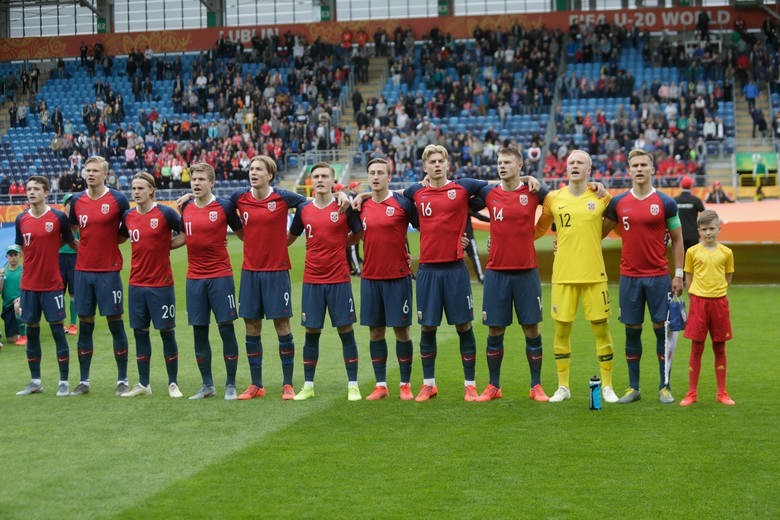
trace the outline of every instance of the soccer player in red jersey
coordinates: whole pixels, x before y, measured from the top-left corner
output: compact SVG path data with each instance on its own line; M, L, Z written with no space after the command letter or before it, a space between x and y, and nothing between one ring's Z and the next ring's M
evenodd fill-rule
M291 265L287 248L287 222L289 210L299 208L308 199L292 192L271 187L277 168L276 163L268 156L258 155L251 160L249 166L249 187L233 194L230 199L237 209L243 225L243 261L239 297L239 314L246 322L246 348L252 383L237 399L244 400L265 395L262 379L263 348L261 340L262 318L272 319L277 335L283 375L282 399L289 400L294 398L293 381L294 342L290 326L290 317L292 316L290 270Z
M306 236L306 252L303 282L301 323L307 330L303 349L304 367L304 386L294 399L305 400L314 397L314 377L319 354L319 341L327 309L330 315L332 326L336 327L342 343L343 356L348 378L348 399L352 401L362 399L357 381L358 353L352 324L356 321L355 303L352 293L349 270L344 252L349 243L359 240L362 227L357 213L350 209L345 213L339 213L339 206L332 192L336 176L333 169L327 162L313 165L310 175L314 192L314 200L300 207L296 213L289 231L288 244L293 243L304 231Z
M26 196L30 207L16 218L16 244L21 245L25 258L25 267L21 280L21 321L27 324L27 359L32 380L16 395L27 395L43 392L40 367L42 354L39 323L42 312L49 323L55 345L60 378L56 395L61 397L69 395L68 377L69 365L69 349L62 324L65 317L63 285L59 270L59 248L64 243L68 243L75 249L77 245L65 214L48 206L46 200L50 190L48 178L33 175L26 183Z
M684 253L682 230L676 203L671 197L656 190L652 184L654 169L652 156L640 148L628 153L629 173L632 179L632 189L611 199L604 216L603 232L604 236L617 226L622 239L619 304L620 308L620 321L625 324L626 340L626 357L629 374L629 387L618 403L629 403L640 399L640 363L642 352L641 334L645 305L649 311L656 340L656 351L659 363L659 400L666 404L675 402L669 387L665 382L665 331L664 324L668 311L668 298L671 291L677 295L682 293ZM667 256L667 235L671 238L672 255L675 266L675 274L670 282Z
M195 199L184 203L182 214L188 258L186 289L188 320L193 329L196 359L202 378L202 387L189 399L200 399L216 396L211 366L212 351L209 341L210 313L214 312L223 344L223 354L227 373L224 399L229 400L237 399L235 380L237 368L238 348L233 323L237 316L234 281L230 259L227 250L227 226L231 227L238 237L242 236L241 222L232 201L215 197L212 192L215 181L215 173L213 167L207 163L197 163L191 166L191 185Z
M499 150L497 162L500 184L487 186L480 191L477 202L488 207L491 221L489 259L485 276L484 289L485 294L482 317L483 323L489 327L486 352L490 383L476 401L487 401L501 397L500 373L504 350L504 332L511 323L513 306L524 333L526 342L526 355L531 373L530 398L543 403L549 400L541 385L542 339L538 325L542 320L541 285L534 242L535 223L537 207L541 205L548 189L542 188L534 193L521 179L522 157L516 149L506 147Z
M85 163L84 167L87 190L73 196L69 219L74 231L78 230L80 237L75 276L76 307L79 318L78 354L80 369L80 382L73 391L72 395L84 395L90 391L90 368L93 351L93 337L96 307L107 319L108 327L113 339L113 349L118 371L116 396L129 390L127 371L128 343L123 324L123 294L120 273L122 266L122 256L118 246L126 239L118 234L122 217L129 208L129 204L124 194L105 185L109 165L105 159L99 156L91 156Z
M409 332L412 316L412 287L409 255L406 246L406 236L409 223L416 225L416 212L413 202L401 195L390 192L388 188L391 177L390 167L387 159L375 158L368 162L367 171L372 196L362 204L361 211L365 259L363 267L361 285L361 324L370 327L370 352L377 384L367 400L383 399L389 395L386 379L386 364L388 349L385 334L387 325L393 327L396 339L396 351L400 372L400 399L409 400L414 398L410 386L410 379L413 355L413 347Z
M130 238L132 253L128 294L129 322L135 336L139 382L121 397L132 397L140 395L151 395L150 378L151 345L149 327L151 322L160 332L168 378L169 397L178 398L183 396L177 384L178 362L178 348L175 335L175 298L174 283L169 254L163 252L184 245L183 226L179 215L173 208L155 203L156 184L153 176L146 172L139 172L132 178L132 195L136 206L124 215L122 232Z

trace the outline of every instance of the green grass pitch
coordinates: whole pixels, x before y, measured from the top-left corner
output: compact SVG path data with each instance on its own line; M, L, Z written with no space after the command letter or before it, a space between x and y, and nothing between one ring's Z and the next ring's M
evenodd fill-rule
M265 398L246 402L226 402L220 398L196 402L168 399L159 336L153 332L152 397L121 400L113 395L115 368L106 321L98 321L91 394L80 398L55 398L57 371L49 330L43 327L45 394L16 398L29 376L23 348L7 344L0 353L0 518L752 518L778 518L780 506L774 487L780 468L777 445L778 405L775 398L778 349L776 287L736 285L729 289L735 339L728 343L729 390L737 403L733 408L716 404L712 352L704 351L699 403L689 408L659 404L656 397L657 368L649 325L644 328L643 401L628 406L606 405L601 412L588 411L587 380L598 371L591 332L580 316L573 335L572 400L557 405L531 402L527 396L529 375L519 325L508 330L502 376L504 399L487 403L464 403L456 332L450 327L440 328L437 373L440 398L424 404L397 400L398 373L391 344L388 373L391 398L380 402L348 402L340 342L333 328L324 330L316 382L317 398L304 402L280 401L281 372L274 329L267 321L263 329ZM184 304L185 251L174 251L179 309L180 385L187 396L200 385ZM295 314L296 390L301 385L303 330L298 324L304 240L292 245ZM617 286L612 286L612 331L616 346L615 385L619 393L627 385L623 330L617 320ZM548 394L555 390L555 369L551 346L553 327L547 308L542 330L545 346L543 382ZM357 327L361 389L366 396L373 387L366 328ZM688 340L679 341L672 386L678 401L687 389ZM484 352L487 329L475 321L478 350L477 380L480 391L488 381ZM241 244L233 237L229 244L238 278ZM79 377L74 338L68 337L72 348L71 385ZM250 382L244 354L239 361L239 387ZM224 365L216 354L213 367L218 387L224 380ZM137 381L132 334L129 330L131 384ZM474 283L475 316L480 317L482 286ZM415 391L422 379L418 357L412 375ZM239 345L243 352L244 323L235 322ZM211 328L212 349L222 349L215 326ZM416 353L420 328L413 327Z

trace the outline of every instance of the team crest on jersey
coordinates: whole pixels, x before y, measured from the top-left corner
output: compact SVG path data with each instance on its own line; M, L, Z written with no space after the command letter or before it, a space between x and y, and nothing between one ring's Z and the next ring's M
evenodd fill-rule
M46 222L45 225L45 231L48 232L52 232L54 228L53 222Z
M651 215L655 216L659 214L660 210L660 208L658 204L651 204L650 207L650 211Z
M519 201L522 206L526 206L528 203L528 198L527 194L521 194L519 197Z
M388 217L392 217L393 216L395 212L395 208L391 206L387 206L389 207L386 207L386 214Z
M276 201L272 201L267 204L267 206L268 210L272 212L275 211L276 207Z
M456 191L453 189L449 190L448 189L447 195L450 200L454 200L456 197Z
M331 212L330 215L330 220L335 223L336 221L337 223L339 219L339 215L338 212Z
M594 201L593 203L592 200L590 203L589 201L587 206L589 211L593 211L596 209L596 205Z
M158 227L159 223L159 222L157 218L153 218L151 219L150 220L150 227L151 229L155 229Z
M110 210L110 205L108 204L102 204L101 207L101 213L106 214L108 214Z
M209 214L209 220L212 222L216 222L218 217L217 211L210 211Z

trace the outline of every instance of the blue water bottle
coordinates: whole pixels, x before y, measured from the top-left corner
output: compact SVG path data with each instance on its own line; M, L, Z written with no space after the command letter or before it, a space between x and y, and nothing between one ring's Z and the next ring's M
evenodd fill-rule
M590 398L590 410L601 410L602 397L601 390L601 381L598 376L594 376L589 380Z

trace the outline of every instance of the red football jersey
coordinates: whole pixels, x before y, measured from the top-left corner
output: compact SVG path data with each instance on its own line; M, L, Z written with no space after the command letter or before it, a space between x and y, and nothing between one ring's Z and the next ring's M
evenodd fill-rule
M324 208L318 208L313 202L309 202L300 207L296 213L290 228L290 234L299 235L305 232L306 240L306 250L304 274L303 283L318 284L341 283L350 281L349 270L346 257L346 248L350 231L357 233L361 231L362 227L357 213L350 209L345 213L339 213L339 206L335 199Z
M406 248L406 236L409 224L414 218L415 209L413 203L405 197L395 194L391 194L380 203L368 198L361 207L361 218L364 235L364 263L362 273L362 278L374 280L381 280L401 278L410 275L409 260L409 255Z
M677 204L671 197L655 190L643 199L637 199L630 190L612 198L605 214L605 218L618 222L618 231L622 238L621 265L621 275L636 277L660 276L670 273L666 255L667 247L667 233L668 219L677 216Z
M24 266L20 286L22 290L46 292L51 291L61 291L64 287L59 267L59 250L63 242L68 244L74 240L66 215L61 211L47 207L43 215L36 217L31 214L29 209L20 214L15 221L16 241L22 248L24 255Z
M272 189L268 197L260 201L253 196L251 187L232 194L231 200L237 209L242 222L244 231L243 252L244 258L242 268L249 271L278 271L289 270L291 266L286 241L287 231L288 213L291 208L297 208L306 202L306 198L295 193L283 190Z
M404 196L414 201L419 219L420 239L420 263L443 263L461 260L464 253L460 238L464 234L469 205L469 197L475 194L488 183L471 179L461 179L457 181L451 181L440 188L424 187L418 183L404 190Z
M183 230L181 219L176 211L170 207L156 204L145 214L140 213L136 207L127 212L124 217L123 233L129 237L131 244L131 270L129 284L134 286L147 287L168 287L174 283L169 254L172 231L179 232Z
M487 186L481 190L479 197L488 209L490 216L490 248L487 268L493 270L517 270L534 268L538 265L534 242L534 231L537 207L542 203L547 192L544 188L537 193L531 193L525 184L512 191L505 191L500 184Z
M232 268L227 250L227 230L228 224L234 231L242 227L234 206L229 200L218 198L212 198L211 202L201 208L192 200L187 203L182 210L182 219L185 233L188 258L187 279L219 278L232 275Z
M96 199L91 199L86 191L75 195L72 200L69 218L71 225L79 227L79 246L76 265L75 269L80 271L103 272L118 271L122 269L122 257L119 247L119 233L122 216L129 210L129 204L125 194L107 187L105 193Z

